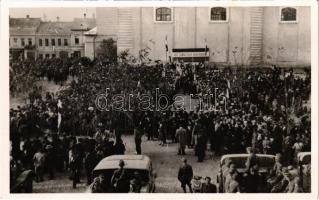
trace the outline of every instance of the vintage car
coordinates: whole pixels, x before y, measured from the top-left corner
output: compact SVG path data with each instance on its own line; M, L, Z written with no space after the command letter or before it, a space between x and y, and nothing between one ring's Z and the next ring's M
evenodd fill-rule
M10 181L10 192L13 193L32 193L33 189L33 184L34 172L31 170L25 170L15 179Z
M251 155L247 154L229 154L222 156L222 157L220 161L220 168L217 177L218 192L221 193L225 193L224 182L225 177L223 177L223 173L222 172L225 167L225 164L230 160L235 164L237 171L242 178L243 182L245 179L245 173L247 172L246 165L247 158ZM269 170L273 168L275 161L275 156L273 155L260 154L256 154L257 162L258 162L259 172L262 177L264 183L266 184L266 177L268 174ZM263 189L267 187L260 186L261 190L258 192L264 192ZM241 191L245 191L244 187ZM246 184L241 184L244 185Z
M138 172L142 179L143 184L140 190L141 193L151 193L155 192L155 185L156 173L153 169L151 160L148 156L142 155L114 155L105 158L101 160L93 170L93 177L97 177L102 174L103 174L106 183L108 183L107 189L106 193L110 193L114 192L114 187L110 184L113 173L116 169L119 169L119 161L122 160L125 162L124 168L130 180L134 175L134 173ZM89 188L87 192L92 192Z
M298 162L299 172L301 184L304 192L311 192L311 152L301 152L297 154Z

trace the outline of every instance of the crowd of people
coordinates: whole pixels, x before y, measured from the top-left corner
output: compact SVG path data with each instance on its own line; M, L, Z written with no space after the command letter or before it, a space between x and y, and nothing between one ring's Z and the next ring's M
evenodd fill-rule
M134 133L137 154L142 154L141 143L142 134L150 140L158 139L160 146L169 142L178 143L178 154L184 155L186 147L193 148L199 162L204 162L207 150L219 155L238 153L245 153L247 147L252 147L255 153L270 154L283 154L283 166L295 165L297 153L311 150L310 108L306 106L310 97L310 71L306 69L297 72L292 69L273 68L244 68L236 69L228 67L222 68L200 64L196 65L181 63L158 64L151 66L142 64L135 66L125 63L111 63L101 59L90 60L85 58L77 58L63 60L56 58L11 63L11 68L15 73L10 74L10 91L22 92L23 88L14 88L19 79L15 74L24 78L29 77L44 78L63 85L70 75L76 78L55 94L47 92L43 98L36 86L30 92L28 104L10 110L11 168L11 176L13 181L22 169L35 169L37 182L43 180L43 172L49 173L49 178L54 179L54 172L70 169L74 188L77 183L83 167L87 173L88 185L93 181L90 172L101 158L114 154L123 154L126 150L120 135ZM154 102L157 87L160 93L170 96L169 109L162 111L140 111L133 100L132 110L127 112L114 110L110 106L108 112L96 108L96 96L104 93L107 87L112 94L149 94ZM201 103L193 110L175 105L172 97L177 94L192 95ZM77 136L88 136L93 139L77 140ZM211 93L214 98L206 100Z
M37 81L45 78L46 80L51 81L57 84L63 84L63 82L67 80L69 76L75 77L82 69L83 65L86 65L90 62L88 58L82 58L72 57L74 58L63 59L59 58L41 59L40 58L36 60L31 59L23 60L10 60L10 95L14 95L13 96L24 93L29 93L31 89L35 87Z

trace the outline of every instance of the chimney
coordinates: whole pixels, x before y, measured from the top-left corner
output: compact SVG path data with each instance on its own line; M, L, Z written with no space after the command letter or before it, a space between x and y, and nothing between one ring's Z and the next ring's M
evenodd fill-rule
M25 17L29 19L30 17L30 15L25 15L27 16Z
M84 18L86 18L86 13L84 13Z
M60 20L59 16L56 17L58 23Z

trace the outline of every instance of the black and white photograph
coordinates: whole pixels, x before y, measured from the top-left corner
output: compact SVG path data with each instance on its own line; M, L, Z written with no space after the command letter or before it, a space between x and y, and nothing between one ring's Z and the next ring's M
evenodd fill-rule
M151 6L127 6L65 7L61 4L56 7L13 7L8 9L9 55L9 148L10 168L9 179L10 194L23 193L233 193L312 193L314 176L311 161L317 152L313 153L313 131L312 113L313 100L312 79L319 77L312 73L313 64L312 17L312 7L300 5L264 6L237 6L212 2L202 6L186 6L163 4Z

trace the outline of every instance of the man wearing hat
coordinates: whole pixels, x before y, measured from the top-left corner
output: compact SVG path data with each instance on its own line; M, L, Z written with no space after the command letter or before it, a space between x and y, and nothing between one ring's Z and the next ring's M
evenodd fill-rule
M217 187L213 184L211 182L211 178L207 176L206 178L205 176L205 181L202 186L201 192L204 193L216 193L217 191Z

